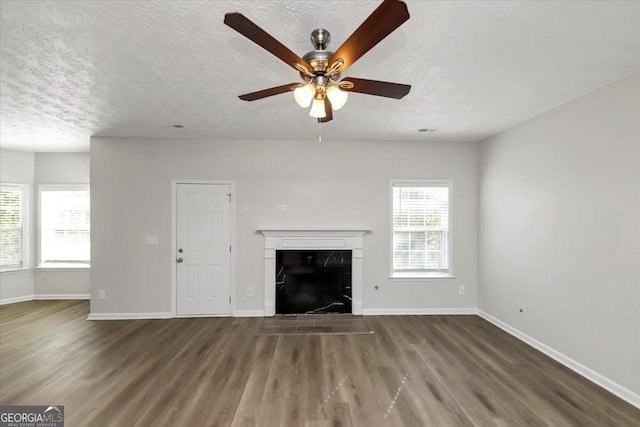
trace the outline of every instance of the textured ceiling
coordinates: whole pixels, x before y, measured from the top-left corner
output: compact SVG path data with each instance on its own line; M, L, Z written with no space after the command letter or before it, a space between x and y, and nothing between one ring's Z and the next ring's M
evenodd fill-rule
M220 139L313 140L318 138L318 124L297 105L289 93L254 102L240 101L237 95L300 80L296 71L223 24L224 12L240 11L300 56L312 49L308 33L320 26L332 32L331 50L335 50L378 5L379 1L88 1L1 1L0 145L4 148L44 151L88 150L90 135L141 137L191 137ZM346 72L346 76L413 84L411 92L401 101L352 93L346 106L334 114L334 120L322 126L323 139L409 141L432 140L461 141L481 139L640 70L640 2L532 2L441 2L407 1L411 19L364 56ZM417 133L418 128L437 128L437 133ZM183 124L184 130L171 127L173 123Z

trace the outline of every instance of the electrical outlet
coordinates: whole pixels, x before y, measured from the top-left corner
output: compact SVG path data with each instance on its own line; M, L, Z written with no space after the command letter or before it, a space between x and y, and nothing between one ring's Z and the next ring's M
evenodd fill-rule
M105 299L105 290L101 289L99 290L98 290L97 294L97 298L100 299Z
M465 295L465 286L459 286L458 290L458 294L461 295Z
M251 287L247 287L247 295L248 297L252 297L253 295L253 288Z

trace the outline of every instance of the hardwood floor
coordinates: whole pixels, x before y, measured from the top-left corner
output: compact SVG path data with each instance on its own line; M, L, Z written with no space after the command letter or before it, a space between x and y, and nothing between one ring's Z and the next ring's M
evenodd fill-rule
M215 318L87 322L88 305L87 301L33 301L0 307L0 404L64 404L67 426L392 426L640 426L640 411L476 316L371 316L364 319L375 335L256 336L264 320L259 318Z

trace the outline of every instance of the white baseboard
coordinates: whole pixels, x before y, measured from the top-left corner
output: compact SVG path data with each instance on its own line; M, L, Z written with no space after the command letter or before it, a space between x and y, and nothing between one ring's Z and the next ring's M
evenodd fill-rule
M484 319L536 349L584 377L605 389L634 406L640 409L640 395L637 394L587 367L528 335L483 311L478 310L477 314Z
M477 314L477 308L416 308L406 309L402 308L386 309L380 309L372 308L372 309L363 309L363 315L473 315Z
M38 294L33 296L32 300L90 300L90 294Z
M30 301L34 299L34 295L28 295L24 296L1 299L0 301L0 305L10 304L22 302Z
M9 298L4 299L0 300L0 305L10 304L29 301L36 300L90 300L90 294L37 294L35 295L28 295L19 297Z
M233 312L233 317L263 317L265 316L264 311L265 310L237 310Z
M172 314L171 317L173 318L182 319L203 318L227 318L232 317L232 315L227 313L224 313L220 314L198 314L176 315Z
M90 313L86 320L131 320L154 319L165 319L172 318L172 314L169 312L157 312L155 313L151 312L149 313Z
M127 320L150 319L186 318L199 317L229 317L229 315L192 316L175 316L170 312L159 312L155 313L90 313L86 320ZM233 312L233 317L264 317L264 312L261 310L239 310Z

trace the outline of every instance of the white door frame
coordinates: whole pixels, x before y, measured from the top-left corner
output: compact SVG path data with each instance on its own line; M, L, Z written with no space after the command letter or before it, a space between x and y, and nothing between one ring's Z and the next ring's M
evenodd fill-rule
M177 219L177 185L182 184L228 185L229 185L231 190L230 219L230 241L232 248L230 259L230 294L231 298L230 315L234 317L236 296L235 289L235 255L236 251L235 236L235 181L221 180L176 179L172 179L171 184L172 210L171 215L171 289L171 317L177 317L177 267L175 262L177 251L177 229L176 225ZM227 315L213 315L211 316L200 316L203 317L227 317Z

